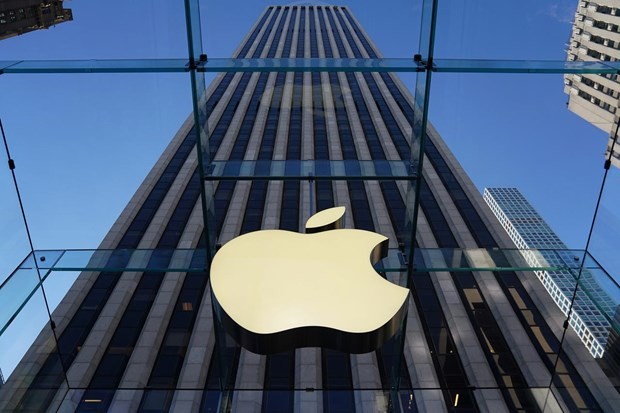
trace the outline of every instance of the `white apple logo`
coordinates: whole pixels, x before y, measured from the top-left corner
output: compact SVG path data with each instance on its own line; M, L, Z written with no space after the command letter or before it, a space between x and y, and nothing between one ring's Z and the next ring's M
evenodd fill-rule
M215 313L227 331L246 349L259 354L277 353L299 347L326 347L352 353L363 353L375 350L396 333L406 315L408 290L384 279L375 271L372 265L387 254L388 239L380 234L362 230L340 229L345 211L345 207L335 207L317 213L306 222L306 234L280 230L262 230L240 236L225 244L217 253L212 263L210 275Z

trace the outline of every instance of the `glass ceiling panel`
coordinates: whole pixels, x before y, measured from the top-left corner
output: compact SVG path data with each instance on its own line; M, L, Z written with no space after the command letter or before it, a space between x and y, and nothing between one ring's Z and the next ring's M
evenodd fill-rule
M330 5L345 6L359 24L373 41L383 56L388 57L411 57L418 52L420 29L419 22L421 18L422 9L420 1L402 0L391 1L388 7L379 2L362 2L351 0L332 2L281 3L268 0L258 0L245 3L240 7L232 7L227 3L215 1L204 1L200 2L204 51L211 58L227 58L233 55L249 30L258 20L267 7L277 5L284 7L288 5L326 6Z
M96 271L131 272L155 271L160 272L192 272L203 273L207 264L205 249L186 249L166 250L158 249L126 250L100 250L41 250L29 255L0 287L0 298L4 304L0 313L0 337L4 331L14 335L15 331L9 329L15 319L40 291L41 285L35 269L39 268L52 312L80 272ZM573 278L573 287L580 270L584 273L579 282L579 289L594 301L597 307L611 309L605 313L610 321L613 317L613 311L620 300L620 287L606 271L589 255L582 250L569 250L533 249L527 250L486 248L460 249L438 248L417 248L415 254L416 272L447 272L495 271L499 273L517 271L535 271L537 275L561 272ZM389 249L387 257L375 264L376 271L400 277L407 272L407 257L398 249ZM37 301L37 309L27 311L43 311L45 306ZM582 255L587 257L582 266L579 260ZM612 309L608 303L615 303Z
M620 212L618 207L618 203L620 199L620 171L619 167L620 163L616 155L612 155L611 160L611 165L604 183L603 191L594 225L589 247L589 251L596 255L597 259L604 268L616 279L620 279L620 254L618 254L618 239L620 232ZM602 170L603 166L603 159L596 165ZM606 148L610 148L612 142L610 139L607 143ZM608 152L605 152L605 158L608 158Z
M547 60L492 60L470 59L434 59L434 70L441 72L461 72L465 73L469 72L490 73L616 73L620 68L620 64L616 62L583 61Z
M312 179L337 180L359 179L368 180L388 179L395 180L410 180L415 179L416 168L405 161L375 160L285 160L227 161L214 160L211 164L204 179L217 181L228 179L249 180L247 179L300 180Z
M23 256L31 250L28 239L12 175L6 166L8 161L4 145L2 143L2 150L0 154L0 158L3 165L2 173L0 175L0 198L3 200L0 203L0 231L3 235L0 239L0 283L2 283L10 273L20 262ZM15 172L19 183L22 170L26 163L19 158L15 158L20 153L16 150L11 152L11 156L14 160L15 164ZM4 125L4 130L6 134L12 134L13 128Z
M206 61L197 61L197 71L208 73L233 72L391 72L402 73L424 71L424 64L411 58L370 58L366 59L344 58L313 58L295 59L268 58L260 59L210 58ZM178 59L134 59L112 60L32 60L0 62L0 74L38 73L139 73L162 72L189 72L189 59ZM478 60L456 59L435 59L431 69L436 72L488 73L559 73L614 74L620 70L620 62L543 61L533 60Z
M100 59L175 58L187 56L187 43L183 2L172 2L161 0L124 3L119 7L103 0L94 0L89 2L75 1L64 2L64 8L70 10L71 18L63 22L58 22L46 30L37 30L2 40L3 57L18 60Z
M66 74L0 75L0 114L14 161L21 194L33 239L34 248L53 248L58 245L96 248L171 140L191 113L191 93L188 74L92 74L85 76ZM0 224L4 235L0 243L0 262L16 265L28 246L10 172L5 165L0 178ZM7 165L3 147L2 164Z
M34 256L30 254L18 268L18 271L35 269L33 257L36 257L39 269L46 271L153 271L176 272L204 272L206 261L204 250L195 249L177 249L173 250L157 249L118 249L112 250L100 249L84 250L36 250ZM572 258L583 256L584 250L552 249L534 249L522 250L518 249L476 248L467 249L459 248L417 248L415 256L416 270L420 272L439 271L514 271L570 269L574 271L580 267L579 262L574 263ZM398 248L390 248L387 256L376 265L377 270L383 272L398 272L406 270L406 258ZM589 269L597 269L601 266L588 256L584 268Z
M500 2L488 0L474 2L476 3L440 1L437 19L437 33L435 54L436 58L467 59L566 60L565 50L571 34L572 23L579 1L538 1Z
M607 135L569 110L566 105L572 95L562 75L556 74L540 75L498 74L491 76L480 74L455 74L441 73L434 76L429 119L438 135L442 137L459 164L468 174L472 182L464 185L470 190L481 193L485 187L504 187L517 188L564 244L570 248L585 248L604 170L602 168ZM529 242L535 239L537 228L530 223L523 221L522 227ZM430 177L438 174L439 165L428 162ZM549 234L541 234L540 242L555 242ZM543 244L527 244L532 248ZM507 239L508 234L502 230Z
M32 60L17 62L13 62L4 66L0 65L0 73L10 74L15 73L126 73L173 72L184 72L188 71L188 59L126 59L122 60Z

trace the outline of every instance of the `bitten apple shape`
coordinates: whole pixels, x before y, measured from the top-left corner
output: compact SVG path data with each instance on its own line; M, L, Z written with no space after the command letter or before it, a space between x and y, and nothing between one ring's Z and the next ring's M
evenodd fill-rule
M227 331L246 349L259 354L277 353L299 347L327 347L353 353L362 353L375 350L396 333L406 315L408 290L384 279L375 271L372 265L387 254L388 239L380 234L362 230L341 229L345 207L336 207L317 213L307 221L305 234L281 230L262 230L240 236L225 244L217 253L211 265L211 283L215 313Z

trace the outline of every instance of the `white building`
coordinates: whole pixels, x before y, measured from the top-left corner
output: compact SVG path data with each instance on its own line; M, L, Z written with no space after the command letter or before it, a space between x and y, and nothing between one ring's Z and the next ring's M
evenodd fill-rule
M567 52L568 61L588 61L615 62L620 61L620 3L616 0L597 0L596 2L580 0L577 8ZM565 93L569 94L568 109L612 136L608 145L607 156L612 145L619 105L620 87L620 75L613 73L606 74L565 74ZM611 163L620 168L620 145L616 144Z

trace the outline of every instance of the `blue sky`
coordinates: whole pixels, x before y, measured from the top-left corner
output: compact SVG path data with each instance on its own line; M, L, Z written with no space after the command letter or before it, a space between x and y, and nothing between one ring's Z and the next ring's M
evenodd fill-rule
M89 74L67 75L0 75L0 113L10 144L36 249L95 248L192 108L188 74ZM562 75L434 74L429 117L481 191L484 186L517 186L571 248L584 248L603 172L602 165L607 136L567 110ZM73 9L74 21L0 42L0 60L44 59L181 58L186 54L183 2L166 0L119 2L73 0L65 4ZM453 0L440 2L436 48L436 57L462 59L519 59L564 60L576 0L539 1ZM420 2L398 0L389 2L344 1L386 57L411 57L417 52ZM201 1L204 49L210 57L229 57L266 5L283 3L252 0L235 2ZM27 254L28 248L8 168L0 172L0 280ZM612 192L620 181L620 174L613 170L594 244L601 251L612 251L620 226L614 207L620 195ZM411 87L415 76L405 74L404 81Z

